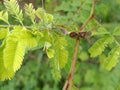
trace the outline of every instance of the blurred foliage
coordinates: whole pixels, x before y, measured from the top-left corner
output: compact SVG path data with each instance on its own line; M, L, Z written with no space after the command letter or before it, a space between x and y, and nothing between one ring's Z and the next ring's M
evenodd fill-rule
M74 41L71 40L71 42L68 42L68 46L67 48L69 51L69 56L68 61L69 61L62 73L62 79L58 82L53 80L50 71L50 66L48 62L46 54L43 53L42 50L38 50L30 52L29 53L29 54L25 56L25 60L24 60L22 68L18 71L13 79L9 81L0 82L0 90L61 90L64 83L65 78L69 70L70 66L73 49L72 49L74 45L73 46ZM119 62L115 68L114 68L109 72L103 69L101 62L106 56L104 55L99 56L99 58L95 58L95 60L92 60L89 55L88 50L90 46L96 39L97 38L93 38L92 40L87 39L85 40L81 40L80 44L79 49L78 59L76 65L74 79L73 81L76 87L77 87L81 90L120 90L120 64ZM57 19L56 22L58 24L72 25L71 26L72 29L66 28L69 30L76 30L76 27L80 27L80 26L84 21L86 19L81 16L83 15L79 16L79 13L86 13L86 18L87 18L89 14L83 10L78 11L80 5L86 0L46 0L46 4L45 4L47 12L53 13L54 17ZM95 13L95 18L100 22L110 31L112 31L114 27L119 26L120 24L120 1L118 0L99 0L99 1L96 6ZM40 5L40 1L38 0L36 2L38 7ZM4 8L0 2L0 11ZM106 52L110 51L109 47L108 49L104 51ZM12 17L10 21L13 23L17 23L16 22L12 22ZM26 23L31 23L26 21L28 20L25 20ZM120 38L118 38L118 41L120 41ZM89 13L89 10L85 10L88 11Z

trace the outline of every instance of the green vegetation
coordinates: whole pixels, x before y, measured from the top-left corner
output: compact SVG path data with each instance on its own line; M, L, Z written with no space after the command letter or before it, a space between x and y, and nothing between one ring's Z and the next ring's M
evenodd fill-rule
M0 3L0 81L0 90L62 90L66 80L67 75L72 74L69 71L73 62L72 60L75 58L75 54L73 58L73 53L75 53L74 46L75 42L79 39L79 43L76 62L75 66L73 79L69 81L70 83L69 89L63 89L66 90L120 90L120 60L119 62L120 56L120 10L120 0L98 0L95 4L95 0L45 0L44 4L41 0L36 0L28 5L27 0L21 0L18 4L17 0L5 0ZM71 79L72 76L67 79Z

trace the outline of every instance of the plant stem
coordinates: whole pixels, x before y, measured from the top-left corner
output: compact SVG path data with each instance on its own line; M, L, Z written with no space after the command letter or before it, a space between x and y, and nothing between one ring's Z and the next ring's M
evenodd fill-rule
M22 25L0 25L0 28L12 28L17 26L21 26ZM26 29L30 29L36 26L22 26L23 27L28 28ZM43 30L47 29L43 27L42 29L42 27L39 29Z
M44 8L45 10L45 0L41 0L43 10Z
M93 0L91 11L89 16L82 26L81 25L80 30L84 30L85 27L88 23L94 16L94 12L96 1L97 0Z
M66 81L64 85L63 90L68 90L69 87L70 89L72 78L73 80L74 70L76 60L78 47L79 43L79 38L77 38L75 44L73 55L72 59L72 63L69 74L68 75Z
M64 85L63 90L71 90L71 85L74 73L75 64L76 62L77 52L79 44L79 38L76 38L76 40L74 50L72 61L71 67L68 75ZM89 17L87 19L80 28L81 31L84 30L85 27L94 16L94 12L96 1L97 0L93 0L91 11Z
M10 25L0 25L1 28L11 28L16 26L20 26L18 25L12 25L8 24ZM25 26L23 27L30 28L31 28L31 26Z

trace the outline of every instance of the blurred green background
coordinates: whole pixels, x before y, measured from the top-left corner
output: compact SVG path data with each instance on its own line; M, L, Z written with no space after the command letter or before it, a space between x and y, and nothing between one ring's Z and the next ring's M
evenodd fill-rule
M46 55L42 50L43 49L38 49L40 50L31 51L27 53L23 62L23 64L21 68L15 75L13 79L5 81L0 81L0 90L62 90L63 84L64 86L65 79L67 75L69 67L70 67L70 63L67 64L65 69L62 70L62 79L59 81L55 81L51 74L50 65L49 66L49 61ZM118 63L116 67L112 70L109 72L102 68L100 62L104 56L104 55L98 58L92 59L90 57L87 50L90 46L87 40L83 40L80 42L78 58L76 65L74 79L73 81L76 87L77 87L81 90L120 90L120 63ZM77 23L77 25L81 25L79 23L80 18L79 17L79 10L77 15L74 15L78 9L78 8L83 0L46 0L45 3L45 10L53 15L56 19L56 23L60 23L69 25L69 24L73 22ZM98 2L96 5L95 14L95 18L107 28L107 29L112 31L116 26L120 26L120 0L98 0ZM70 40L68 48L70 55L68 61L70 61L72 56L73 47L72 43L75 41ZM35 7L40 7L41 3L41 0L32 0L35 1ZM4 9L4 8L1 2L0 5L0 10ZM20 2L29 2L29 0L24 0ZM29 21L25 20L25 23L29 23ZM12 20L14 18L11 18L11 22L14 23L16 22L12 22Z

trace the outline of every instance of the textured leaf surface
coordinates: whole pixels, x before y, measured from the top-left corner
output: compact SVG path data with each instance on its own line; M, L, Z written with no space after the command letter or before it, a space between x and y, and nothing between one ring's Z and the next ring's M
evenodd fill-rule
M108 35L105 36L94 43L92 47L89 49L89 53L91 54L91 57L95 57L101 54L104 50L107 45L113 42L114 38Z
M0 39L2 39L6 37L8 33L8 29L3 28L1 29L0 30Z
M0 32L1 38L5 37L6 37L5 41L4 47L0 47L0 64L1 68L0 73L0 79L3 80L12 78L15 72L21 67L23 59L25 54L25 50L31 49L37 46L38 41L38 37L33 32L21 27L14 27L12 31L7 35L7 38L6 35L7 31L8 32L6 28L5 30L1 30L1 34ZM6 32L4 31L6 30Z
M105 61L105 66L107 70L111 70L114 66L115 67L118 62L119 59L118 59L120 55L120 46L115 46L111 51Z
M12 78L14 76L14 72L11 68L11 70L6 69L4 65L4 61L3 56L4 56L3 52L5 45L4 41L0 47L0 80L3 80Z
M58 35L54 33L53 36L55 37L52 37L52 42L55 53L54 56L50 62L51 62L52 72L54 79L59 80L60 80L61 76L60 73L62 68L64 68L67 62L68 54L67 50L65 48L66 44L67 46L65 38Z
M57 37L56 35L54 44L55 50L55 54L56 52L55 58L58 60L60 68L62 68L66 65L67 61L67 58L68 54L66 48L65 50L66 42L65 38L58 36Z
M120 27L116 27L114 30L113 35L118 36L120 36Z
M8 19L8 12L5 12L1 11L0 14L0 20L1 20L7 23L8 24L9 24Z
M17 0L4 0L4 4L10 14L14 15L15 18L22 24L23 19L23 15L22 10L20 10Z
M37 46L38 42L38 41L37 37L32 34L29 30L26 30L22 31L20 38L20 39L23 44L24 45L29 49L30 49Z
M92 32L92 36L96 35L100 35L109 34L109 32L103 27L101 27L97 29L97 31Z
M8 39L6 44L6 48L4 50L4 62L5 68L9 70L13 70L14 72L18 70L20 67L22 63L24 56L25 52L25 48L20 42L16 42L10 39Z
M52 49L47 49L46 53L47 51L47 55L49 58L53 58L55 53L56 52Z
M4 64L7 69L12 69L15 71L13 72L17 71L20 67L22 63L23 58L24 58L25 51L26 47L28 49L34 48L33 47L37 46L37 38L35 37L34 36L30 31L20 27L15 27L12 31L10 35L7 37L6 41L6 45L4 51Z
M47 24L54 22L53 21L53 16L52 15L45 12L42 8L38 8L36 11L36 15L40 18L42 23Z
M13 31L12 29L12 34L10 38L14 39L15 40L19 41L24 44L23 45L23 46L29 49L30 49L37 46L38 42L38 38L30 31L24 28L19 27L15 27Z
M35 17L35 10L31 2L29 5L25 4L25 11L26 15L28 15L32 22L35 23L34 21Z
M56 80L60 80L61 76L61 72L59 64L57 60L58 59L55 59L50 61L50 65L52 69L51 71L52 73L53 78Z

